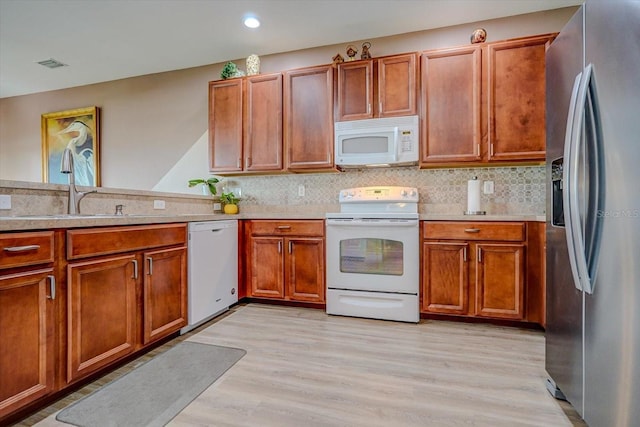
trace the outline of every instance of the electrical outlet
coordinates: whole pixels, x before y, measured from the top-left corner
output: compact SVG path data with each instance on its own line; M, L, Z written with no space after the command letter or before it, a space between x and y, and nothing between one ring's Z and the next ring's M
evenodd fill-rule
M484 181L484 190L483 188L484 194L493 194L494 192L494 182L492 181Z
M220 211L222 211L222 204L217 202L213 204L213 209L215 212Z
M0 195L0 209L11 209L11 196L9 195Z
M154 200L153 204L153 208L156 209L165 209L165 201L163 200Z
M298 188L298 196L300 197L304 197L305 195L305 186L303 185L299 185Z

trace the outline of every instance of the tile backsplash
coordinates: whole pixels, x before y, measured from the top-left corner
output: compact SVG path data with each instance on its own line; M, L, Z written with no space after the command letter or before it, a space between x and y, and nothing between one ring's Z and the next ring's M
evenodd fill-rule
M489 195L481 194L481 208L489 214L545 215L545 166L518 166L456 169L433 169L401 168L358 170L336 173L294 174L226 177L219 187L240 187L242 192L240 206L241 212L250 213L273 212L289 212L293 209L298 213L317 212L339 212L338 192L345 188L386 185L417 187L420 196L419 213L461 215L466 209L467 181L475 176L482 181L494 181L494 193ZM203 214L213 212L213 200L209 197L183 194L111 189L102 187L97 194L87 196L81 203L82 213L113 213L116 204L123 204L125 213L148 214L156 213L179 214ZM11 194L13 199L12 210L0 210L0 215L46 214L66 212L67 186L59 185L2 181L0 185L0 194ZM166 210L158 211L153 209L153 203L157 198L166 201ZM300 196L300 186L304 186L304 195Z
M481 207L489 214L520 214L545 215L545 166L518 166L516 167L502 167L455 169L428 169L406 168L376 169L327 174L310 174L234 177L226 178L225 186L240 186L242 190L241 209L253 211L257 208L268 206L296 206L302 209L307 205L327 205L329 210L338 210L338 194L341 189L366 186L387 185L417 187L420 195L420 213L460 214L466 209L467 191L467 181L476 175L480 181L494 181L494 194L481 194ZM304 186L304 196L299 196L299 186Z

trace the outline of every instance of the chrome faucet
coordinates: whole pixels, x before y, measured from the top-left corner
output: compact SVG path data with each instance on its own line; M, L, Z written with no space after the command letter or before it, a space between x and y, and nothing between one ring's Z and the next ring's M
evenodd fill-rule
M96 193L98 190L93 190L85 192L78 191L75 182L75 174L74 169L73 154L70 148L65 148L61 160L60 173L69 174L69 188L68 211L67 213L71 215L75 215L80 213L80 209L79 205L82 198L90 193Z

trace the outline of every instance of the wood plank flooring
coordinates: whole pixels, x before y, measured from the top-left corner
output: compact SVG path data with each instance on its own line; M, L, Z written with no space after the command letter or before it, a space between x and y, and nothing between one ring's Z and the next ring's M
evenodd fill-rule
M271 305L249 304L235 307L231 313L186 336L187 340L246 349L247 354L170 422L168 426L368 426L510 426L584 426L570 406L553 399L545 390L544 351L544 336L541 332L488 325L424 320L417 324L411 324L326 315L319 310ZM54 413L35 425L41 427L67 425L56 421Z

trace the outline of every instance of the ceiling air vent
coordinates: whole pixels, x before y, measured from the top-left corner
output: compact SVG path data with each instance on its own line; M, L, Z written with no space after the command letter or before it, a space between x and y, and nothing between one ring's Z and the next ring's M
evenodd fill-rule
M52 58L49 59L37 62L39 64L52 69L67 66L67 64L65 64Z

